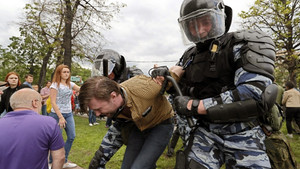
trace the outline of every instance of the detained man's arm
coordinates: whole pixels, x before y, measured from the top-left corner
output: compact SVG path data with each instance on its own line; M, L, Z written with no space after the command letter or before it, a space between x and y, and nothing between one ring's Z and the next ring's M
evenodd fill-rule
M61 148L57 150L50 150L50 154L51 154L53 160L52 163L52 169L61 169L63 166L65 159L65 151L63 146L62 148Z

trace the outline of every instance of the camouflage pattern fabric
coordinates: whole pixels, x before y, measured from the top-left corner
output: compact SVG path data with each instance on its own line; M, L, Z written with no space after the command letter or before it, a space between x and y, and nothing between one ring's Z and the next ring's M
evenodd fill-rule
M267 149L267 153L270 159L271 163L272 169L296 169L297 167L297 163L295 159L295 156L292 150L288 141L282 132L278 131L277 132L273 132L272 135L268 136L264 142Z
M121 134L121 130L120 126L121 126L120 122L116 122L112 125L110 126L107 132L102 141L100 146L102 147L103 151L103 155L100 160L100 166L102 166L104 167L99 169L104 169L105 164L109 161L112 156L122 147L123 143Z
M192 159L206 168L210 169L214 169L219 168L226 162L226 168L271 168L270 164L269 159L265 151L265 147L263 141L265 139L265 135L259 126L248 130L233 134L219 135L209 131L202 127L198 127L195 132L194 139L191 149L188 155L189 160Z
M179 132L181 140L182 139L184 147L186 146L186 144L188 141L190 135L191 129L188 125L187 121L185 117L182 117L176 114L175 119L176 117L178 130ZM197 120L194 117L193 119L195 125L196 123Z

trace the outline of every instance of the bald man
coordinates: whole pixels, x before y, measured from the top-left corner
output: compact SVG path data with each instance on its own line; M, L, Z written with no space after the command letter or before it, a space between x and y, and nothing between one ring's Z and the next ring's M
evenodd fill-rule
M50 152L53 158L52 169L61 169L63 166L65 157L64 146L64 141L59 127L53 118L39 115L42 105L41 103L42 99L39 93L32 89L26 88L17 91L11 96L10 101L11 106L14 111L8 112L7 115L0 119L0 168L11 169L31 169L35 168L44 169L48 169L48 152Z

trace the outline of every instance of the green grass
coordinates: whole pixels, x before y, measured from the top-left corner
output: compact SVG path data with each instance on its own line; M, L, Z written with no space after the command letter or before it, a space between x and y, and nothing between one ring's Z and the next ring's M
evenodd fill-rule
M87 169L89 165L89 163L95 152L99 147L102 139L108 130L105 126L105 121L97 121L101 124L92 127L88 125L88 119L83 117L74 116L76 127L76 137L69 155L69 160L77 164L81 167ZM111 159L106 165L106 169L116 169L120 168L125 150L125 146L123 146ZM175 165L175 155L170 158L166 156L166 150L158 161L157 164L157 169L173 169ZM288 139L290 143L296 157L298 164L300 164L300 140L299 135L294 135L294 139ZM179 139L175 152L183 145L180 139ZM285 135L287 133L286 129L285 122L282 128L282 131ZM64 131L63 133L64 138L66 137Z

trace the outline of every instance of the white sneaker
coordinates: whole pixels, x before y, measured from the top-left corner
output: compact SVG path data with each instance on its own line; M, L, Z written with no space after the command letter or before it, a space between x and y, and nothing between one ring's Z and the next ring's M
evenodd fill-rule
M99 123L95 122L94 125L99 125Z
M72 168L77 167L77 164L68 162L64 164L63 167L64 168Z
M52 164L50 163L48 163L48 169L51 169L52 168Z
M89 123L89 126L93 126L93 124L91 123Z
M292 138L293 138L293 134L287 134L287 137Z

